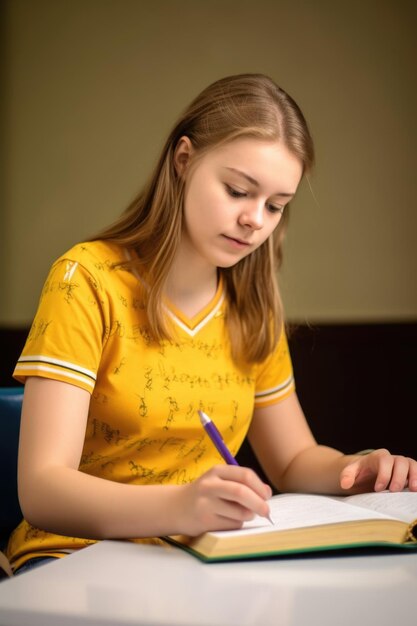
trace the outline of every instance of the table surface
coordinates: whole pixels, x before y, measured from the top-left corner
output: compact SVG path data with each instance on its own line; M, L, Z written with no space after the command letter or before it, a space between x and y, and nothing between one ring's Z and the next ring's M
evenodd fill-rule
M171 546L140 545L121 541L102 541L60 560L0 583L0 625L5 626L94 626L99 625L124 626L133 624L151 626L269 626L373 626L415 626L417 622L417 553L325 553L301 557L205 564L181 549Z

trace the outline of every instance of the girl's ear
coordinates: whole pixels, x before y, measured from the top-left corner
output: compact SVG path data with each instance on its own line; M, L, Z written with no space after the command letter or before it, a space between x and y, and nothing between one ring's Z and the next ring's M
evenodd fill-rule
M194 150L191 140L186 136L182 136L179 140L176 146L174 154L174 164L176 172L179 177L183 176L187 168Z

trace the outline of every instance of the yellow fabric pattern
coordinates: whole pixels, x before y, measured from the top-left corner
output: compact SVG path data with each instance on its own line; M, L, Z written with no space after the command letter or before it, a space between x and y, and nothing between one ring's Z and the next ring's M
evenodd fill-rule
M165 309L176 332L175 340L156 343L151 340L143 301L146 286L135 270L123 266L133 255L123 248L107 242L97 241L77 245L54 263L43 289L38 309L25 346L13 374L23 383L28 376L40 376L66 382L88 390L91 398L85 441L80 466L81 471L111 480L134 484L183 484L193 481L215 464L223 462L202 428L197 413L199 408L213 418L232 454L236 454L248 430L254 407L272 404L288 396L294 389L291 361L284 332L275 351L262 365L238 367L232 360L224 320L227 303L222 280L213 301L193 319L189 319L166 300ZM7 555L15 567L35 555L54 554L83 547L92 541L55 535L35 528L24 521L12 534Z

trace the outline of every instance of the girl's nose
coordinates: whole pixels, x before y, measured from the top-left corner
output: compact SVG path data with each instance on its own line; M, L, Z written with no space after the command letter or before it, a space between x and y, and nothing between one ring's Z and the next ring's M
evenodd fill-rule
M256 230L262 229L264 222L264 207L263 203L259 202L254 202L250 204L247 204L240 214L239 221L240 225Z

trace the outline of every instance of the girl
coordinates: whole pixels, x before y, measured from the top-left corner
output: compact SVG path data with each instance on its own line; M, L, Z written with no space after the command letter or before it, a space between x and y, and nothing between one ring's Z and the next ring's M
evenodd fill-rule
M285 333L276 273L280 264L289 203L313 162L313 144L306 122L295 101L264 75L237 75L214 82L195 99L171 132L149 183L114 225L93 240L75 246L54 263L41 294L40 305L14 376L25 384L19 459L19 491L24 520L10 538L8 555L15 568L36 558L57 557L101 538L149 538L181 533L193 536L208 530L237 528L256 514L267 516L271 489L249 468L225 465L202 429L197 412L199 408L212 417L234 455L247 434L271 484L278 490L341 494L359 491L417 489L417 462L379 449L365 456L350 456L316 443L297 400Z

